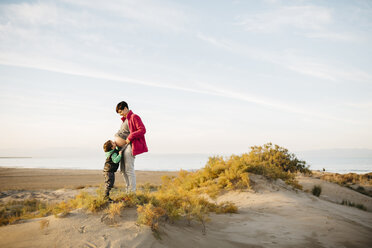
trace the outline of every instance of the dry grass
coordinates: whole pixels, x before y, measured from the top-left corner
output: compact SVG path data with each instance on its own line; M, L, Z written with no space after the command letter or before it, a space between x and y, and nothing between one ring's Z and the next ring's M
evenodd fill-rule
M118 219L121 217L121 213L125 206L124 202L121 202L117 203L113 203L109 205L109 207L104 210L104 214L101 218L101 221L106 223L107 224L112 226L117 224L118 223Z
M342 185L350 185L357 184L368 185L372 185L372 172L364 174L362 174L351 173L345 174L331 173L333 174L325 174L321 176L321 179L332 182Z
M362 186L361 185L371 186L372 184L372 172L364 174L349 173L347 174L330 173L327 173L320 176L320 178L326 181L327 181L339 184L339 185L347 187L362 194L372 197L372 191L368 190L367 190Z
M43 230L49 226L49 220L45 219L39 221L40 226L40 230Z
M24 219L43 217L51 214L54 206L45 203L35 199L31 200L10 201L5 203L0 203L0 226L14 223L19 220Z

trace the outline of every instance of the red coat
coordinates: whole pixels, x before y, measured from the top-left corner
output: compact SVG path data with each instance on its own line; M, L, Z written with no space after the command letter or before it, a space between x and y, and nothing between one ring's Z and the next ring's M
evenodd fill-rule
M148 151L144 134L146 133L146 129L139 116L135 114L130 110L127 115L126 117L122 117L121 120L124 122L127 117L128 121L128 125L130 133L130 135L126 138L131 142L132 146L132 155L135 156L137 155Z

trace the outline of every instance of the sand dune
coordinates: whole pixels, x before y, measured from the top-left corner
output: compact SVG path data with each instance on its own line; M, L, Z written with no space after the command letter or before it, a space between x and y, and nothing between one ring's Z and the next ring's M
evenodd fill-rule
M372 247L372 213L334 203L332 197L340 194L357 202L364 200L364 205L371 204L364 196L354 191L343 193L347 189L335 184L324 184L324 196L319 198L302 191L294 190L280 180L273 182L256 175L250 175L253 186L252 190L241 192L226 192L217 201L233 201L239 208L239 214L212 214L208 223L206 235L203 236L201 224L194 222L189 225L183 221L179 221L173 224L165 224L160 227L161 240L156 239L148 227L136 225L137 214L135 209L124 209L115 224L104 221L102 213L94 214L88 214L81 210L76 210L64 218L57 218L53 216L30 220L22 223L0 227L0 247L145 247L175 247L179 248L186 247ZM73 195L79 190L67 189L51 191L44 196L51 200L54 196L59 199ZM306 187L320 183L312 178L304 178L300 180ZM50 224L42 229L40 224L48 220Z

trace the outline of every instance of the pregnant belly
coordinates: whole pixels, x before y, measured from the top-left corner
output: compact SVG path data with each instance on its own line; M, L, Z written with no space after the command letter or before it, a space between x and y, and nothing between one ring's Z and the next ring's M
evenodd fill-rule
M122 147L126 144L126 142L123 138L117 137L115 137L115 141L117 146Z

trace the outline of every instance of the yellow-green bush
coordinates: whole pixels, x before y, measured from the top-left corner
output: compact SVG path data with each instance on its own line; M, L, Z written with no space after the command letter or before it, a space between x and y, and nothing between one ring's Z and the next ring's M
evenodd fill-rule
M249 173L262 175L269 179L281 179L296 188L302 188L295 179L294 173L298 172L307 173L311 171L306 167L306 163L297 159L294 154L290 154L287 149L269 143L262 146L254 146L250 153L241 154L241 156L233 155L226 159L220 156L210 157L205 167L195 172L180 171L178 177L164 177L160 191L167 192L176 192L181 189L196 194L207 193L211 198L215 199L222 190L246 189L250 187L249 177Z
M247 162L251 165L255 166L259 165L269 167L279 167L282 171L289 172L294 172L311 173L307 166L305 161L299 160L293 153L289 153L287 149L276 145L273 146L272 143L268 143L261 146L252 146L250 153L243 156Z

